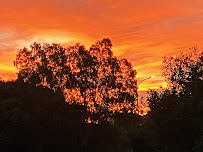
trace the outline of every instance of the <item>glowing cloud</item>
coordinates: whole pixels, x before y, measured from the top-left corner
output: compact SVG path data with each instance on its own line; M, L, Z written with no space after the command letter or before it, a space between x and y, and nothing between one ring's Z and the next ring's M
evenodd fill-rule
M120 58L126 58L131 61L138 73L136 77L138 81L153 75L157 76L142 83L139 88L141 90L146 90L149 88L156 88L167 85L161 75L162 56L177 54L179 50L185 50L195 45L202 47L203 31L203 0L197 0L190 1L182 0L150 0L128 0L124 1L120 0L70 0L20 0L11 0L9 1L2 1L0 8L0 75L4 80L15 79L17 71L13 67L13 61L19 49L29 45L35 41L40 43L47 42L60 43L65 46L73 45L78 42L88 47L96 41L106 37L111 39L114 47L113 50L114 54Z

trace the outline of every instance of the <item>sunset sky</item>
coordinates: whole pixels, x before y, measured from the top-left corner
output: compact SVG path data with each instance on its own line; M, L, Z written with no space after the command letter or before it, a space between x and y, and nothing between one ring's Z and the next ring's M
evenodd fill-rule
M24 47L29 47L30 43L37 42L59 43L65 46L75 45L78 42L83 45L88 49L90 45L103 38L111 38L113 45L112 53L119 58L125 58L132 62L133 68L138 71L136 77L138 82L146 78L155 75L153 79L146 80L139 85L139 90L146 90L149 88L158 88L167 84L162 76L162 57L165 56L178 54L180 50L187 51L189 47L198 46L201 50L203 46L203 0L115 0L6 0L1 0L0 11L0 77L4 80L16 79L17 69L12 65L18 50Z

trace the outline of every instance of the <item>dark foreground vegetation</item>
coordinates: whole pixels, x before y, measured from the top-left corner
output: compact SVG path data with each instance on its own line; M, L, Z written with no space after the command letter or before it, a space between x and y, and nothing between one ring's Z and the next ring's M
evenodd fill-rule
M32 87L25 84L19 86L17 82L6 82L8 83L0 82L0 88L1 92L0 99L0 145L1 151L32 151L36 152L41 151L83 151L81 150L90 151L112 151L110 150L118 151L123 148L129 146L128 143L121 133L108 123L101 125L86 124L84 120L87 118L86 108L78 105L70 105L64 102L64 98L60 93L56 93L49 89Z
M10 82L0 81L0 147L1 151L42 152L68 151L79 152L174 152L203 152L203 72L202 74L203 53L198 54L195 48L193 53L186 55L181 55L175 58L164 58L164 67L165 69L163 73L171 86L169 89L159 90L149 90L147 99L151 110L147 115L142 117L131 112L114 112L106 117L112 117L108 120L99 120L100 124L88 123L84 122L92 112L87 110L88 101L85 105L75 102L72 104L67 103L64 94L63 89L56 89L39 83L33 83L33 75L38 78L39 72L35 71L27 76L31 79L26 79L28 68L24 68L16 81ZM106 83L102 86L99 86L99 88L105 87L109 89L113 88ZM103 113L99 105L99 112L102 116L108 112ZM107 100L104 94L105 104L111 101L110 99ZM101 84L99 79L93 79L96 83ZM126 93L122 96L122 103L126 97ZM58 80L58 74L55 77L50 80ZM105 76L105 82L108 82L108 76ZM135 92L134 97L136 97L136 85L134 88ZM47 75L42 70L41 74ZM119 89L118 94L123 93ZM106 62L103 58L101 63ZM61 86L54 83L56 87ZM81 89L80 85L75 86ZM83 66L81 69L88 68ZM114 102L118 102L116 98ZM54 70L61 70L57 68ZM30 81L23 81L24 79Z
M59 93L56 93L49 89L40 87L33 87L27 84L23 84L19 85L18 82L0 82L0 145L1 151L31 151L36 152L41 151L45 152L56 151L120 151L136 151L140 152L145 151L151 152L162 151L185 151L194 151L201 152L203 147L202 124L203 109L202 98L202 92L199 92L198 97L199 104L193 105L194 99L187 96L178 97L174 94L169 95L166 90L163 99L159 99L159 103L153 107L151 112L146 116L142 117L134 114L118 114L112 121L96 125L97 124L87 124L84 120L89 116L84 106L65 103L63 96ZM153 92L154 97L156 98L155 92Z

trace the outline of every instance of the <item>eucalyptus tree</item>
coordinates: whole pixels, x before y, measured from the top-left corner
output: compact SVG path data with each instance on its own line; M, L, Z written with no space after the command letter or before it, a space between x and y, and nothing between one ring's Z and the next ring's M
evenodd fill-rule
M31 49L24 48L19 51L14 62L15 66L19 69L18 76L18 80L37 86L41 86L42 85L56 91L62 91L65 98L66 102L79 104L87 107L88 111L95 115L99 115L100 119L105 118L106 115L111 115L117 112L124 113L122 112L135 113L136 109L137 91L137 83L135 79L136 71L132 69L131 63L124 59L119 59L113 56L112 47L112 42L108 39L104 39L93 44L88 51L84 46L77 44L68 48L64 48L58 44L48 44L46 43L42 45L34 42L30 47Z

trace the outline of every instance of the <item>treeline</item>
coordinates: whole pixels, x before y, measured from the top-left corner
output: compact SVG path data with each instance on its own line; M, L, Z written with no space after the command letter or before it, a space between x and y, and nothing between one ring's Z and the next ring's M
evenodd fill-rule
M72 56L78 55L77 63L75 66L80 69L75 72L75 68L71 69L65 63L61 64L68 56L64 54L65 50L58 45L54 49L52 46L48 46L46 54L43 55L43 50L36 45L36 49L29 51L26 49L22 50L18 57L21 67L17 81L9 82L0 81L0 145L1 151L19 151L48 152L56 151L91 152L95 151L108 152L177 152L199 152L203 151L203 52L198 53L198 49L194 48L189 54L181 54L175 58L171 57L164 58L163 62L164 68L163 75L170 84L169 89L157 90L149 90L147 100L151 110L146 116L140 116L134 113L135 103L129 104L132 99L136 100L137 95L136 84L132 86L135 74L132 70L131 65L125 60L118 60L112 57L105 57L112 51L106 46L111 46L109 40L105 38L105 41L98 42L94 47L94 55L98 51L103 52L103 58L97 59L99 56L93 58L86 53L83 46L82 55L81 57L81 47L70 52ZM71 102L66 100L68 92L64 93L64 88L71 90L77 88L83 96L85 103L81 102ZM86 64L86 58L97 60L91 67L96 71L92 77L92 70L85 74L89 66L81 66ZM95 123L86 123L90 115L99 121L99 124ZM96 112L86 109L91 107L93 101L99 110ZM93 89L101 91L96 94L88 84L94 80L95 88ZM102 93L102 99L106 101L98 106L99 97L98 93ZM107 113L109 105L117 107L116 111L111 109ZM72 96L79 97L73 93L69 99L76 100ZM61 59L54 55L61 52ZM105 73L106 67L108 64L109 73ZM127 78L119 74L124 71ZM63 68L67 69L67 73L62 72ZM93 98L89 98L88 94L90 90L93 91L89 95ZM62 82L74 82L72 85ZM61 69L54 66L56 64L60 65ZM106 98L105 90L109 92ZM128 73L127 67L132 72ZM102 80L98 79L98 73ZM88 87L84 88L83 83ZM114 94L111 100L111 93ZM111 84L106 83L110 80ZM48 52L50 48L52 53ZM34 60L32 51L34 51ZM116 90L111 92L112 88ZM37 49L38 55L35 54ZM89 76L93 79L90 81ZM32 61L35 63L33 67ZM114 63L114 67L110 65ZM32 68L31 72L28 68ZM46 86L44 81L46 78ZM112 83L116 81L116 85ZM85 75L80 76L81 73ZM28 54L29 58L25 55ZM26 64L22 63L26 61Z
M153 106L151 106L151 110L148 115L143 117L135 114L116 114L112 120L108 122L103 122L100 124L89 124L84 121L89 117L85 107L75 104L67 104L63 96L60 92L57 93L49 89L42 87L35 87L28 84L18 84L18 82L0 82L0 147L2 151L29 151L33 152L44 151L102 151L113 151L117 152L130 151L164 152L181 151L187 152L192 151L201 152L203 147L203 138L202 134L203 128L202 119L203 113L202 94L201 90L197 95L199 103L193 104L197 97L188 97L188 95L182 95L179 97L175 94L168 91L163 91L160 99L160 93L154 91L150 92L151 98L149 100ZM202 90L202 82L201 87Z

